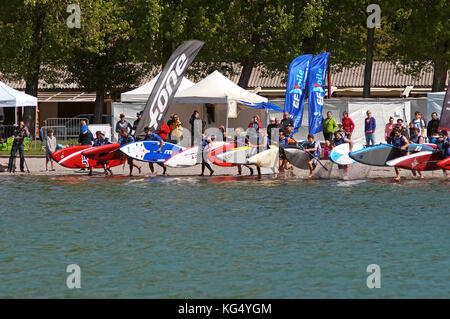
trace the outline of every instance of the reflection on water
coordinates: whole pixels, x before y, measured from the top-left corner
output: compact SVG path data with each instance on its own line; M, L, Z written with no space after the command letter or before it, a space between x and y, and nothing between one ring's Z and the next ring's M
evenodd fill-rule
M449 297L449 262L448 251L450 214L445 199L450 189L449 181L433 179L409 180L393 183L392 179L342 180L315 180L248 176L236 177L129 177L117 176L107 177L98 175L91 178L84 176L3 176L0 192L6 198L0 207L0 265L0 297L52 297L95 298L112 297L162 298L166 297L183 298L222 297L226 298L375 297ZM82 270L82 289L77 291L67 290L65 267L72 263L78 263ZM373 263L379 264L383 273L382 289L374 291L366 288L366 266Z

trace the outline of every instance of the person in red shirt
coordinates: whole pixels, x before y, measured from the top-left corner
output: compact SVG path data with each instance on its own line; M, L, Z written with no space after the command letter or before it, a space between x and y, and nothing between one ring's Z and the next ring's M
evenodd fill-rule
M261 126L260 120L258 115L254 115L256 116L253 116L252 121L249 123L248 128L252 128L258 133L261 128L262 130L262 124Z
M355 127L355 125L352 119L348 116L348 112L344 111L343 114L342 123L343 129L346 133L346 137L351 140L351 136L353 131Z

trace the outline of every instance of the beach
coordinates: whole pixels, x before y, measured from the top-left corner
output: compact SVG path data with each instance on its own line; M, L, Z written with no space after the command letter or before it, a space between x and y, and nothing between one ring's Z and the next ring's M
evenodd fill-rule
M369 166L357 163L351 165L348 174L343 175L343 171L338 169L336 165L327 160L323 160L322 162L328 171L319 165L316 169L313 179L344 179L348 180L365 179L394 178L394 168L390 167L381 167ZM19 158L16 159L17 169L15 173L0 173L2 175L42 175L57 176L74 176L87 175L88 171L82 172L77 169L68 169L54 163L55 171L45 171L45 157L41 156L25 156L30 173L21 173L19 170ZM200 165L183 168L167 168L167 175L180 177L187 176L196 176L201 173L201 169ZM214 171L214 177L223 176L237 176L237 167L223 167L211 165ZM135 161L142 167L142 171L140 175L135 167L133 171L133 176L138 177L152 177L148 163ZM437 170L433 171L424 171L423 176L427 179L445 179L442 170ZM113 174L117 176L128 176L129 172L128 166L126 163L125 166L121 165L112 168ZM308 177L310 171L294 168L294 177L304 179ZM411 171L407 170L401 170L401 176L405 179L412 179ZM162 172L162 168L154 164L156 175L161 176ZM0 163L8 163L9 156L0 156ZM94 169L94 176L103 175L103 169ZM249 175L249 171L246 167L242 167L242 176ZM209 172L206 168L205 173L205 178L209 177ZM279 174L280 178L285 175ZM289 175L284 177L293 177Z

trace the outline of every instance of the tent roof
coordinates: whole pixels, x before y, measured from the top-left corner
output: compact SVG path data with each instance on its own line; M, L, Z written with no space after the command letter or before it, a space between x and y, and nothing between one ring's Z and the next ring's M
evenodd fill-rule
M251 93L240 87L217 71L215 71L199 82L191 87L179 92L175 97L173 104L192 104L196 103L201 104L209 103L214 104L222 104L227 103L228 100L241 100L252 103L267 102L267 99L254 93Z
M161 73L157 74L153 79L142 86L131 91L125 92L121 94L121 102L147 102L148 98L154 87ZM181 91L190 87L194 85L195 83L191 81L184 77L183 78L175 96Z
M37 106L37 98L32 96L16 90L8 86L4 83L0 81L0 107L8 107Z

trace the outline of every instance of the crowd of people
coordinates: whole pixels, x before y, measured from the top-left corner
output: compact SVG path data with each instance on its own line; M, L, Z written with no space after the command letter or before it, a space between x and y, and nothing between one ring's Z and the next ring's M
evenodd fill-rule
M294 138L294 121L285 111L281 120L272 116L265 131L258 115L253 116L245 131L239 128L234 131L234 137L229 137L224 126L220 126L218 136L214 135L206 136L205 131L206 122L201 118L199 111L194 111L189 120L191 127L191 145L201 145L202 154L201 165L201 177L207 168L212 176L214 172L204 155L216 139L226 142L234 142L235 147L249 146L250 156L269 148L271 144L281 147L300 147L310 155L311 159L308 164L310 172L309 176L312 177L318 160L328 158L332 148L345 143L349 143L350 153L353 147L352 135L356 126L355 122L350 118L348 112L343 112L341 122L337 123L331 111L327 112L326 117L323 122L323 136L325 141L323 145L310 134L301 142ZM434 112L430 121L426 124L420 112L415 112L414 118L407 129L402 118L396 120L391 116L385 127L384 136L385 142L399 148L402 155L406 154L409 143L422 144L427 142L436 144L438 151L443 158L449 156L449 148L450 140L446 131L438 131L439 125L438 115ZM158 141L160 152L165 142L177 144L183 139L183 125L178 115L174 113L167 122L157 131L149 127L144 127L145 137L136 136L136 130L143 114L138 111L136 120L132 124L125 120L125 114L120 114L120 119L115 126L118 141L121 145L139 140ZM17 151L20 156L20 170L24 171L24 162L23 139L31 135L22 121L14 132L14 141L7 171L13 171ZM112 143L103 132L97 130L95 138L89 130L86 122L83 119L80 123L80 132L78 140L80 145L91 145L95 147ZM364 128L366 147L375 145L376 120L368 109L364 123ZM46 171L50 162L50 169L55 170L51 154L57 150L57 145L53 130L49 128L46 139ZM294 167L280 151L279 168L280 172L292 173ZM141 173L142 167L131 158L127 157L130 177L135 167ZM238 175L242 175L242 166L248 168L250 175L254 175L254 169L248 165L237 165ZM105 175L113 174L106 160L103 164ZM412 171L413 177L424 178L420 171ZM155 174L154 163L149 163L150 173ZM168 169L161 163L157 163L163 170L165 176ZM400 178L400 170L396 168L396 179ZM340 169L348 170L348 166L339 166ZM259 176L261 174L260 168L256 167ZM89 168L89 174L92 174L92 168Z

